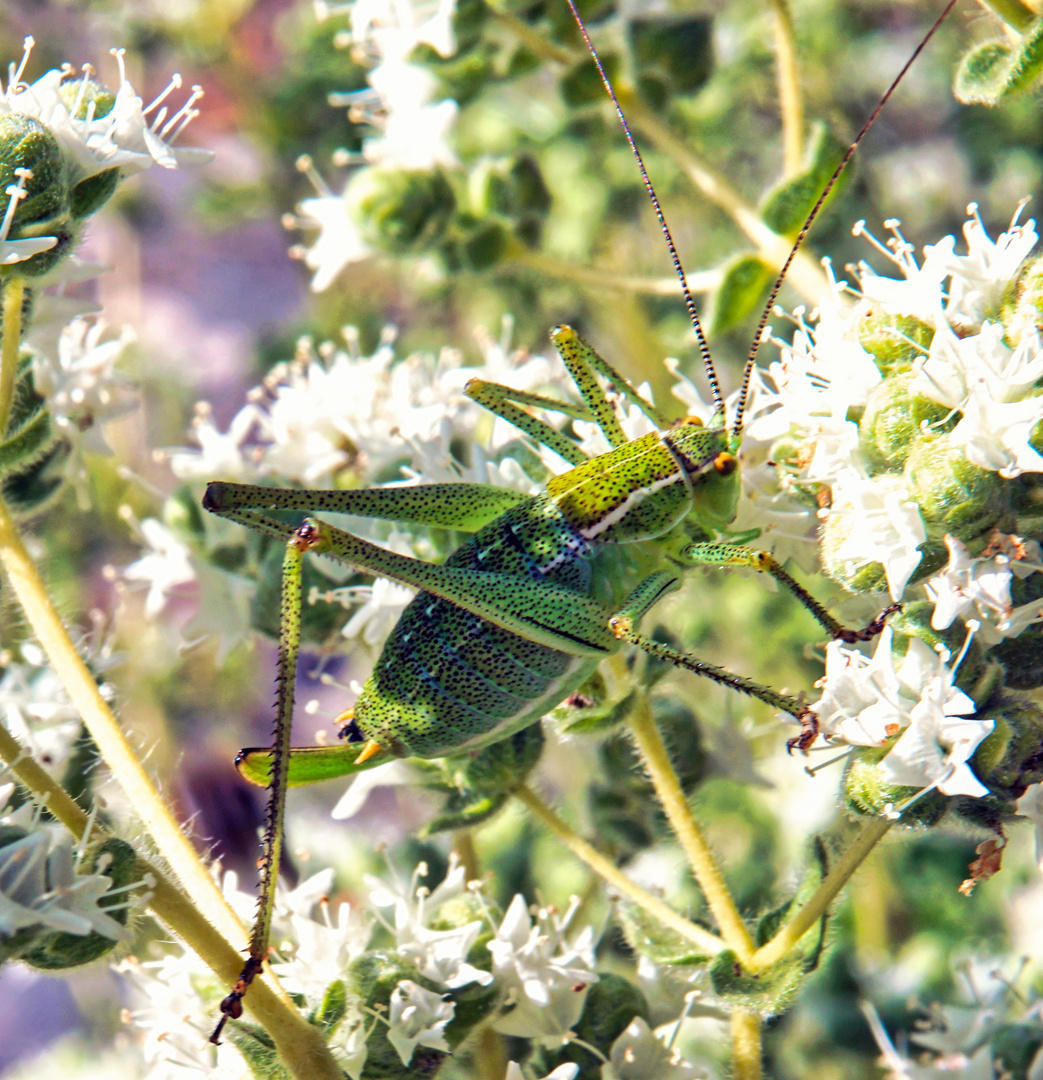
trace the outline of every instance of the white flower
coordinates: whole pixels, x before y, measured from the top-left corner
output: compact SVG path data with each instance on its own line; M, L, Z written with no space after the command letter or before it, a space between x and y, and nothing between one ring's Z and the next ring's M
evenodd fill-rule
M699 1071L685 1061L677 1050L672 1050L657 1038L644 1019L636 1017L612 1044L608 1062L601 1067L601 1080L685 1080L699 1075Z
M301 258L313 273L311 288L314 292L323 292L334 282L345 266L368 257L373 251L363 239L358 225L350 215L343 193L334 195L311 166L309 159L302 159L301 166L318 188L319 195L301 201L297 207L297 216L286 220L287 227L306 230L318 229L318 235L309 247L298 245L291 249L291 255Z
M124 927L104 911L102 903L112 887L112 880L102 873L78 873L71 839L63 828L38 825L30 833L0 846L0 934L10 936L22 929L36 926L75 935L87 935L92 931L116 941L125 940L128 936Z
M856 566L880 561L885 570L892 599L901 600L906 584L922 559L918 547L926 540L926 531L917 504L909 499L900 477L884 475L869 480L850 469L838 475L833 487L832 515L843 513L849 525L847 536L834 554L836 561Z
M350 11L352 40L355 47L381 56L406 57L420 43L430 44L443 58L452 55L456 48L452 25L457 0L356 0L348 4L318 0L316 8L321 18Z
M3 218L0 222L0 266L8 266L28 259L39 253L50 250L57 242L57 236L40 236L9 240L9 233L19 202L26 197L27 192L25 186L26 181L32 177L31 170L15 168L16 183L8 186L4 192L8 199Z
M971 463L997 472L1006 479L1015 478L1025 472L1043 472L1043 457L1030 444L1029 440L1034 430L1043 419L1043 395L1032 397L1016 402L997 402L980 394L974 394L964 405L962 418L949 436L953 444L964 446L967 458Z
M184 949L156 960L142 963L133 957L126 958L116 969L132 987L132 1007L126 1012L126 1021L144 1032L143 1052L149 1079L168 1080L200 1073L210 1080L247 1080L252 1074L233 1044L227 1041L217 1048L207 1040L214 1023L204 1007L198 988L208 977L196 955Z
M196 575L188 549L166 525L156 519L149 518L141 522L140 528L142 539L149 549L147 554L124 569L123 576L128 581L148 584L145 612L149 618L155 618L165 605L167 597L179 586L196 581Z
M126 325L115 339L105 339L107 327L103 320L78 316L64 328L59 339L56 358L36 352L32 368L34 385L38 393L47 398L48 407L56 424L70 440L95 453L112 454L101 429L104 424L132 409L137 401L130 385L114 369L135 339L134 331Z
M0 680L0 715L5 726L23 747L54 777L62 774L82 726L79 710L72 705L64 686L40 648L35 643L27 642L21 646L22 663L7 657ZM101 689L105 698L112 698L112 686L104 683Z
M539 1080L574 1080L579 1071L579 1065L570 1063L558 1066L550 1073ZM508 1062L505 1080L526 1080L519 1065L514 1062Z
M985 312L996 309L1009 283L1016 277L1021 265L1035 247L1038 238L1033 219L1019 226L1018 221L1024 202L1016 210L1007 231L1001 234L995 242L991 241L979 216L977 203L966 208L970 217L962 229L969 250L964 257L950 253L948 268L952 277L945 313L951 318L962 318L969 322L980 322Z
M595 981L592 928L586 927L570 946L563 935L574 908L560 921L550 911L540 910L536 924L531 920L525 899L519 893L513 899L494 938L488 944L496 977L508 989L511 1008L497 1019L493 1026L503 1034L528 1037L559 1044L581 1016L588 986Z
M394 168L429 171L439 166L454 166L458 160L446 141L460 108L454 100L431 101L438 86L434 76L425 69L397 59L387 59L368 74L368 81L380 102L370 115L380 134L364 140L363 157L371 164Z
M248 441L254 436L261 421L261 410L252 401L239 410L230 422L227 432L221 433L214 424L212 407L205 401L196 404L190 435L199 448L178 448L165 453L171 470L179 478L185 480L211 480L217 478L238 481L248 481L256 478L257 468L255 457L250 451Z
M455 1002L444 1001L440 995L427 990L410 980L400 980L391 995L388 1039L396 1049L404 1066L409 1066L416 1045L447 1051L451 1050L444 1037L444 1029L455 1013Z
M272 967L289 992L303 994L310 1000L319 1000L333 981L343 980L352 961L365 952L372 931L372 918L351 908L347 903L339 903L335 918L331 918L326 895L332 887L333 871L328 868L307 879L291 892L277 891L276 918L295 944L287 959L273 961ZM321 919L314 918L312 912L315 906L320 906Z
M86 97L87 75L78 84L71 65L49 71L29 86L21 80L34 43L32 37L25 39L24 54L18 70L12 70L6 89L0 96L0 114L20 113L38 120L58 139L72 168L72 186L103 170L118 168L125 175L145 169L154 163L170 169L182 162L208 161L213 155L202 150L175 148L172 144L198 112L195 105L204 92L196 86L173 115L163 101L182 84L180 76L174 75L165 90L146 107L126 78L122 50L114 50L120 81L109 110L99 117L95 102Z
M973 607L978 619L991 619L1002 627L1010 620L1013 609L1011 602L1011 581L1014 576L1009 558L1002 554L987 558L973 558L957 537L947 536L945 540L949 553L949 564L923 585L928 595L934 602L934 615L930 621L935 630L946 630L955 620Z

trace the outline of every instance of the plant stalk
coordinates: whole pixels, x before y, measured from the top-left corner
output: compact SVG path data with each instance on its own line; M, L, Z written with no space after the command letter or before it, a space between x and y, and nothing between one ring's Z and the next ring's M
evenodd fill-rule
M694 875L717 922L724 940L743 962L754 953L753 940L735 905L733 897L692 813L653 716L647 696L641 695L629 718L631 732L665 813L687 857Z
M306 1022L281 991L277 992L266 980L255 982L248 999L248 1009L271 1036L286 1067L297 1080L342 1080L342 1074L318 1031ZM222 983L232 984L242 966L242 956L208 921L189 897L172 883L159 869L139 855L136 866L137 877L151 880L149 906L159 920L186 942L210 968ZM0 724L0 756L16 779L28 790L35 803L44 807L58 819L78 841L82 841L89 827L96 839L106 839L109 834L95 822L92 827L90 817L55 780L25 751L4 726Z
M1025 33L1029 28L1039 17L1030 7L1019 0L982 0L984 6L991 10L1008 26L1020 35Z
M607 882L661 923L692 942L701 950L713 956L727 947L728 943L681 916L662 900L649 893L628 878L608 859L577 834L537 795L523 783L512 793L571 851Z
M22 327L22 314L25 291L24 277L11 275L0 278L0 290L2 294L2 340L0 344L0 439L5 438L9 422L18 367Z
M777 62L777 77L780 111L783 129L784 170L787 177L799 173L803 157L803 140L804 118L793 16L788 0L769 0L774 16L774 34Z
M827 912L829 907L858 867L895 823L892 819L874 818L866 826L821 883L812 896L788 922L783 925L773 938L744 961L744 969L754 974L767 969L785 957L807 932L812 929Z
M731 1014L730 1022L732 1049L732 1080L762 1080L762 1037L760 1017L755 1013L736 1008Z

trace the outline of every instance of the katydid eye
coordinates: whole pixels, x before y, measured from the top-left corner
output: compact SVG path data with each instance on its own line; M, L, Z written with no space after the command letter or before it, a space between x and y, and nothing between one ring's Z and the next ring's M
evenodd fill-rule
M738 463L736 456L727 452L720 452L714 459L713 465L715 470L722 476L728 476L736 470Z

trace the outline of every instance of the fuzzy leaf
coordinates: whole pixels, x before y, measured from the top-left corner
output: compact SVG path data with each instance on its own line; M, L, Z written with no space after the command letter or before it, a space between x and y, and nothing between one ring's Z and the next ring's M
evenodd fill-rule
M785 178L765 195L761 204L761 218L774 232L784 236L796 236L803 225L847 149L847 145L835 137L823 123L815 124L809 139L801 172ZM840 191L850 175L850 169L846 169L830 194L830 200Z
M746 254L731 259L723 268L721 284L714 295L711 312L707 322L707 333L710 338L714 338L741 323L761 305L772 279L773 268L758 256Z

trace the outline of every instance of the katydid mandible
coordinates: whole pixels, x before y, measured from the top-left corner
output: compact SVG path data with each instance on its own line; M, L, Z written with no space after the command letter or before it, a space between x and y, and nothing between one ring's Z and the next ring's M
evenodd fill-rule
M760 340L786 272L831 189L901 79L956 2L951 0L852 143L805 222L768 298L750 349L735 416L729 421L703 330L672 238L637 145L573 1L567 0L620 120L661 226L682 289L713 397L715 413L708 426L691 416L672 424L569 327L557 326L550 336L585 404L567 403L473 379L466 394L572 464L535 497L472 482L377 489L315 491L211 482L202 503L207 510L285 541L275 746L239 755L243 774L270 787L258 915L241 979L223 1003L215 1043L226 1020L242 1015L242 998L266 957L287 787L347 775L399 756L439 757L472 752L522 731L582 686L603 659L627 644L763 701L799 720L802 730L787 745L805 751L818 734L815 715L803 702L644 636L637 629L641 619L693 566L737 566L768 573L788 589L832 637L850 643L878 635L893 605L862 629L845 629L772 556L728 537L740 496L739 459L745 403ZM395 626L354 708L343 714L342 745L289 749L300 626L301 562L306 553L325 555L343 564L420 590ZM269 511L345 513L456 530L470 535L442 566L399 555L312 517L295 527ZM524 409L528 406L595 422L613 449L592 458L559 430ZM598 377L607 381L655 424L657 431L628 442Z

